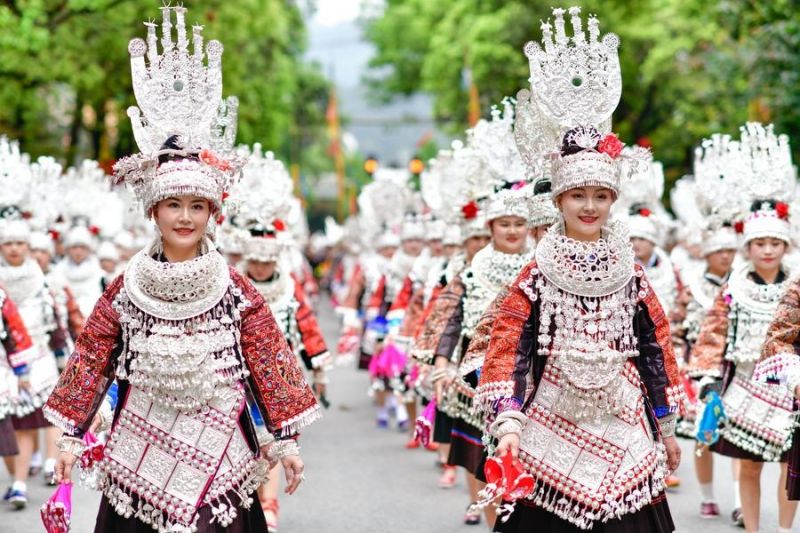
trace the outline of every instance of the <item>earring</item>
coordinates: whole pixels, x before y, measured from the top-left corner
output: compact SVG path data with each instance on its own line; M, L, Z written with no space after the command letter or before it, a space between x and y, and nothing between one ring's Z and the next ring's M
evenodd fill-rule
M157 223L154 222L155 239L154 240L153 252L155 255L159 255L163 254L163 236Z

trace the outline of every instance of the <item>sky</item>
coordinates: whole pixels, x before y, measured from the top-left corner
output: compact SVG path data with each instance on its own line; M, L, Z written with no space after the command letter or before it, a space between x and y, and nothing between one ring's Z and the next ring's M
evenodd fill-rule
M316 13L308 22L309 42L308 58L319 62L324 72L335 84L345 127L345 144L355 144L363 155L375 155L384 164L397 164L403 166L415 155L417 141L434 129L431 117L431 100L425 95L416 95L410 98L398 98L389 105L372 103L361 80L373 53L373 45L363 40L358 18L362 8L379 10L380 0L316 0Z

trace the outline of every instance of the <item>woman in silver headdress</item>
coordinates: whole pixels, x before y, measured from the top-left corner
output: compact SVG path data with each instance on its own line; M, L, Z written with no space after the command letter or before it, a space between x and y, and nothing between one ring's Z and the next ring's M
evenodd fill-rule
M164 57L158 57L155 24L148 24L147 42L136 38L130 43L135 93L145 118L130 110L137 142L144 153L120 160L115 167L116 180L129 184L158 231L154 241L131 259L122 275L112 282L96 305L44 410L48 419L63 430L57 472L60 479L69 480L73 466L84 451L83 437L96 417L106 391L116 378L119 398L114 414L100 414L101 427L111 424L110 437L97 467L103 497L95 529L97 533L152 531L169 533L197 531L239 533L267 530L263 513L253 498L269 467L282 462L291 494L304 478L297 440L299 430L319 417L319 406L291 350L263 298L248 279L229 267L208 235L243 162L232 153L236 101L225 101L226 115L218 116L221 100L220 44L213 40L207 45L208 66L204 66L201 27L194 27L194 55L188 53L183 7L164 7ZM257 436L245 402L249 390L268 430ZM173 15L176 19L177 43L171 37Z

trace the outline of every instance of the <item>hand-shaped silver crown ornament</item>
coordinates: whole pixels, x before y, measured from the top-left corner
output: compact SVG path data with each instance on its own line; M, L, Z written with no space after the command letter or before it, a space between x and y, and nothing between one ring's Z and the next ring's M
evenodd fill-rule
M204 46L201 26L193 26L190 47L185 20L186 8L179 7L162 7L161 40L157 35L158 26L153 22L146 22L147 39L133 38L129 43L134 94L138 105L128 108L135 139L142 153L120 160L115 166L115 183L127 182L148 213L159 200L171 195L196 195L210 200L218 212L222 206L222 197L235 182L245 161L234 151L239 101L234 97L222 99L221 58L224 46L214 39ZM170 147L161 148L169 138Z

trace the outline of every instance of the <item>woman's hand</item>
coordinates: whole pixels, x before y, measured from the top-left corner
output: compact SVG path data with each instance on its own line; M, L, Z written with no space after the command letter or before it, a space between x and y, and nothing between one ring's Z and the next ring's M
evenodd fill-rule
M672 437L666 437L663 439L663 443L666 449L667 457L667 465L670 471L673 472L677 469L680 464L681 458L681 450L678 441L673 435Z
M71 474L73 466L77 462L78 457L68 452L60 451L57 456L55 468L55 479L56 483L63 483L71 484Z
M800 399L800 385L798 385L795 387L794 394L795 398Z
M517 459L519 454L520 440L520 436L514 433L510 433L502 436L495 450L495 456L501 457L511 452L513 459Z
M294 493L304 479L304 464L299 455L292 455L282 458L281 462L285 473L285 477L287 485L285 489L285 493L290 495Z

